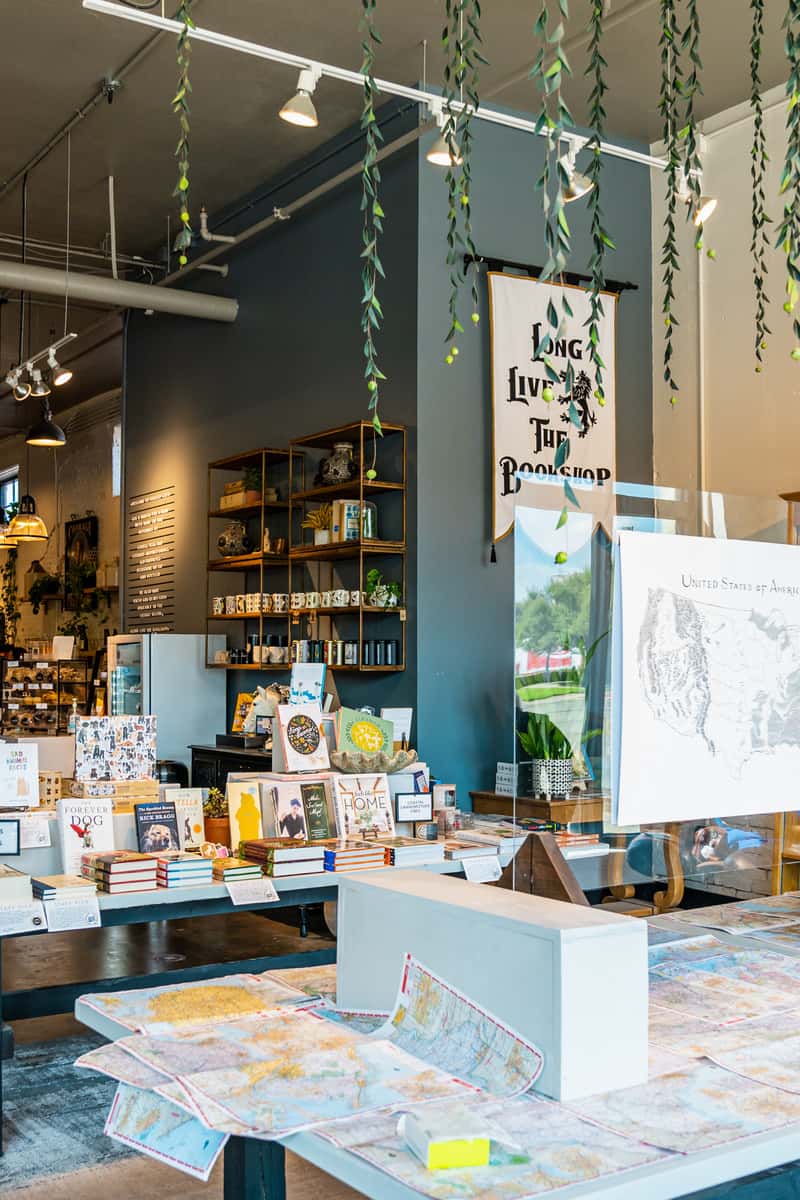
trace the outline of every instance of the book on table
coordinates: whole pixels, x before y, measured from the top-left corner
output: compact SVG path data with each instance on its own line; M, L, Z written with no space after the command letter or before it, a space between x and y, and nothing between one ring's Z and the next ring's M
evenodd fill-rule
M180 847L176 806L172 801L160 801L151 803L146 802L134 804L138 848L141 853L156 854L168 851L178 851Z
M444 842L444 855L447 860L457 861L474 857L484 857L498 853L498 847L489 845L466 842L454 839L449 839Z
M337 748L339 752L360 753L358 752L391 754L393 750L394 728L393 722L353 709L342 707L336 713L336 732Z
M87 798L65 797L56 801L58 833L61 852L61 866L64 873L76 876L80 874L82 854L93 851L110 851L114 850L113 804L111 798Z
M215 880L225 881L236 878L257 877L262 874L261 864L235 857L213 859L213 875Z
M258 781L228 781L226 787L226 795L230 828L231 847L237 847L241 841L260 838L263 834L262 815L260 801L260 790Z
M177 788L170 791L169 800L175 805L178 828L179 841L181 851L190 846L198 846L205 841L203 805L203 788Z
M343 839L361 835L383 835L391 837L395 836L394 809L386 773L370 773L354 775L338 775L333 777L332 783L338 833Z

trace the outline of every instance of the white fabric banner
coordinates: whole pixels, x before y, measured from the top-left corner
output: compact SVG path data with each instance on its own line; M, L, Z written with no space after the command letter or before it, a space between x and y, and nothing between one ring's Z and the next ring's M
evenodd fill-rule
M603 292L604 315L599 324L599 352L605 366L603 377L604 407L595 399L595 369L588 352L589 292L579 287L542 282L525 277L493 272L488 273L491 327L493 424L493 537L496 542L513 530L515 499L521 485L517 472L560 483L559 476L582 479L601 486L615 479L616 294ZM561 385L551 384L555 396L549 404L541 396L549 381L542 363L534 360L542 341L549 335L548 304L553 304L560 316L564 289L574 316L563 320L563 333L550 357L562 377L571 361L575 378L572 399L581 423L579 428L569 420L569 396ZM557 468L554 461L558 446L569 436L570 450L568 462Z

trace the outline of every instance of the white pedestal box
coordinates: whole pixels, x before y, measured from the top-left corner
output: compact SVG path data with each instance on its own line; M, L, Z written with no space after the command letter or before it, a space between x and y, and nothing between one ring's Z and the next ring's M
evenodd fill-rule
M646 1082L648 990L646 921L437 875L423 870L383 871L338 876L337 1004L346 1008L390 1011L396 998L404 953L408 952L537 1045L544 1052L544 1067L535 1090L562 1101Z

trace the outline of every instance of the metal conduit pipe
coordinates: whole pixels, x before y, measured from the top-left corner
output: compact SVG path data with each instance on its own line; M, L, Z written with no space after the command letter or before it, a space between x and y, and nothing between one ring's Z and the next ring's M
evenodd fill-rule
M158 286L118 280L106 277L69 273L69 296L74 301L86 300L95 301L112 306L158 311L184 316L230 323L235 321L238 313L238 301L230 298L211 296L189 291L177 291ZM67 288L67 274L60 270L0 260L0 287L9 287L39 294L65 296Z

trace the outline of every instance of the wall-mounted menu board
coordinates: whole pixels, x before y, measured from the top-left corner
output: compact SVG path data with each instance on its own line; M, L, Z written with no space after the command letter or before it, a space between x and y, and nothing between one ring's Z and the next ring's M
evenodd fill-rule
M126 629L130 632L169 632L175 629L175 486L171 485L157 490L130 497L128 505L126 551Z

